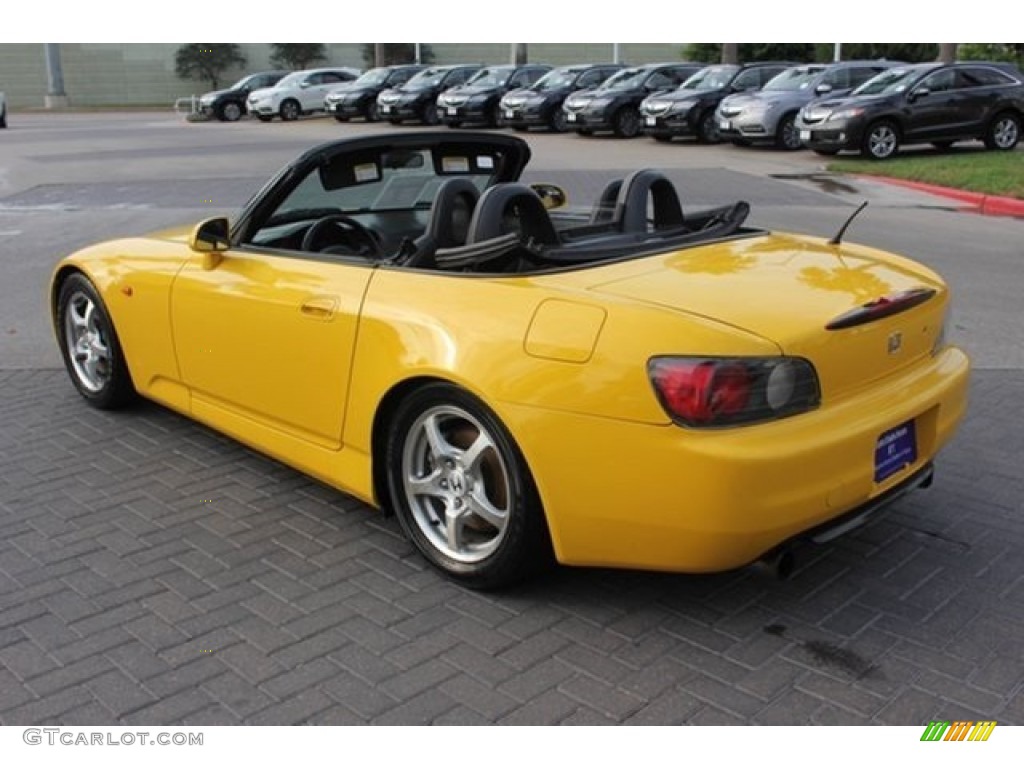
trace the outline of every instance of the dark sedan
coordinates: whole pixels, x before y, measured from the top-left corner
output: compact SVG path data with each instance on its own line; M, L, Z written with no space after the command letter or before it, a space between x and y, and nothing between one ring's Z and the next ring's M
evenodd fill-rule
M618 137L631 138L641 133L642 123L639 109L642 101L651 94L672 90L701 69L703 65L683 62L666 64L652 64L624 69L611 77L600 86L592 91L581 92L566 99L564 108L567 124L579 134L586 135L602 131L611 131Z
M231 122L239 120L246 112L246 100L250 93L258 89L269 88L277 84L290 71L284 70L276 70L249 74L228 88L206 93L200 99L199 105L200 113L207 117L213 117L219 120Z
M531 86L508 92L500 101L503 123L523 132L532 127L545 127L557 132L565 132L568 128L562 103L573 92L597 87L611 76L623 68L622 64L581 64L561 67L551 70Z
M380 118L377 98L384 89L399 87L426 67L420 65L410 64L374 68L364 73L356 80L331 91L325 98L325 110L340 122L346 122L353 118L362 118L369 122L377 122Z
M487 66L480 70L463 85L446 90L437 99L438 119L450 127L458 127L465 123L475 123L496 127L502 124L500 100L510 90L530 86L551 70L548 65L522 65Z
M865 83L845 99L823 99L811 103L801 111L797 124L802 142L820 154L832 155L844 150L860 151L865 157L882 160L893 156L903 144L929 143L944 149L956 141L980 139L988 149L1011 150L1018 144L1024 115L1024 76L1013 65L984 62L963 62L951 64L933 62L890 69Z
M380 116L396 125L408 120L413 120L428 125L435 125L439 122L436 104L437 97L445 90L464 83L482 67L478 65L448 65L429 67L416 74L403 85L382 91L377 100Z

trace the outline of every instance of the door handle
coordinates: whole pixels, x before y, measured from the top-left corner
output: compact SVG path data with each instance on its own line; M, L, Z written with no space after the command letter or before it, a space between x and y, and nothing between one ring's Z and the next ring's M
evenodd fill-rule
M303 315L312 319L325 320L330 320L333 316L338 303L336 297L328 296L317 296L304 300L300 307L300 311Z

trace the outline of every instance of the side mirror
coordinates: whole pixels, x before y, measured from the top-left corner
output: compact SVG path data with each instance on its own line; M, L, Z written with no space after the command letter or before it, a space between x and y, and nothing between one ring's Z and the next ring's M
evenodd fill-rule
M911 102L921 98L928 96L931 92L928 87L922 86L914 89L909 93L908 98Z
M530 188L539 196L545 208L549 210L559 208L565 206L568 201L568 196L565 190L560 186L556 184L547 182L535 182L530 184Z
M222 258L221 254L230 248L229 229L228 218L219 217L205 220L196 225L191 234L188 243L191 250L204 255L203 267L210 270L218 265Z
M832 85L825 83L820 83L815 89L815 93L818 95L824 95L832 92L833 90Z
M300 88L305 89L310 87L311 83L307 80L308 81L303 81L299 83Z

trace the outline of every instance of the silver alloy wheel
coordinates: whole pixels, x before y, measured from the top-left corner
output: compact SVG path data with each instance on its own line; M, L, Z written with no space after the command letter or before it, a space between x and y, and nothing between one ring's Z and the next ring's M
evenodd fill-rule
M299 116L300 112L299 104L293 99L287 99L280 105L280 113L282 120L289 121L297 120Z
M779 128L780 140L782 148L789 150L799 150L803 147L800 137L799 129L796 125L795 116L789 116L783 120Z
M885 159L891 156L895 151L897 146L898 138L894 129L889 124L883 123L872 128L868 138L868 146L871 156L877 159Z
M515 499L508 468L492 436L478 419L462 408L447 404L427 409L415 419L405 436L401 457L401 477L403 490L415 524L432 547L452 560L467 564L480 562L495 552L504 538Z
M232 122L239 120L242 114L242 110L238 103L234 102L227 102L222 109L222 116L225 121Z
M1007 115L999 119L993 127L992 136L994 145L999 149L1009 149L1014 147L1018 141L1019 137L1019 126L1016 120L1012 117Z
M101 325L96 305L90 297L81 291L75 291L68 299L64 320L65 340L73 372L81 386L91 392L99 392L110 380L112 372L112 356L105 329Z

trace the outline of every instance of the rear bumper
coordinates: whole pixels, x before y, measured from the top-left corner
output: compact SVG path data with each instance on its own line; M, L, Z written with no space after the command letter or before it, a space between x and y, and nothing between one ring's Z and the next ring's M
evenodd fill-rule
M699 430L597 419L573 414L546 412L542 421L531 406L506 406L504 416L516 435L533 471L545 508L558 560L566 564L623 567L686 572L720 571L745 566L798 539L828 540L866 521L908 490L925 483L937 452L952 436L966 409L969 367L965 354L949 347L936 356L864 391L821 406L817 411L763 425L724 430ZM876 451L882 434L908 421L915 422L916 460L879 482L875 482ZM542 422L551 426L538 432L536 425Z

